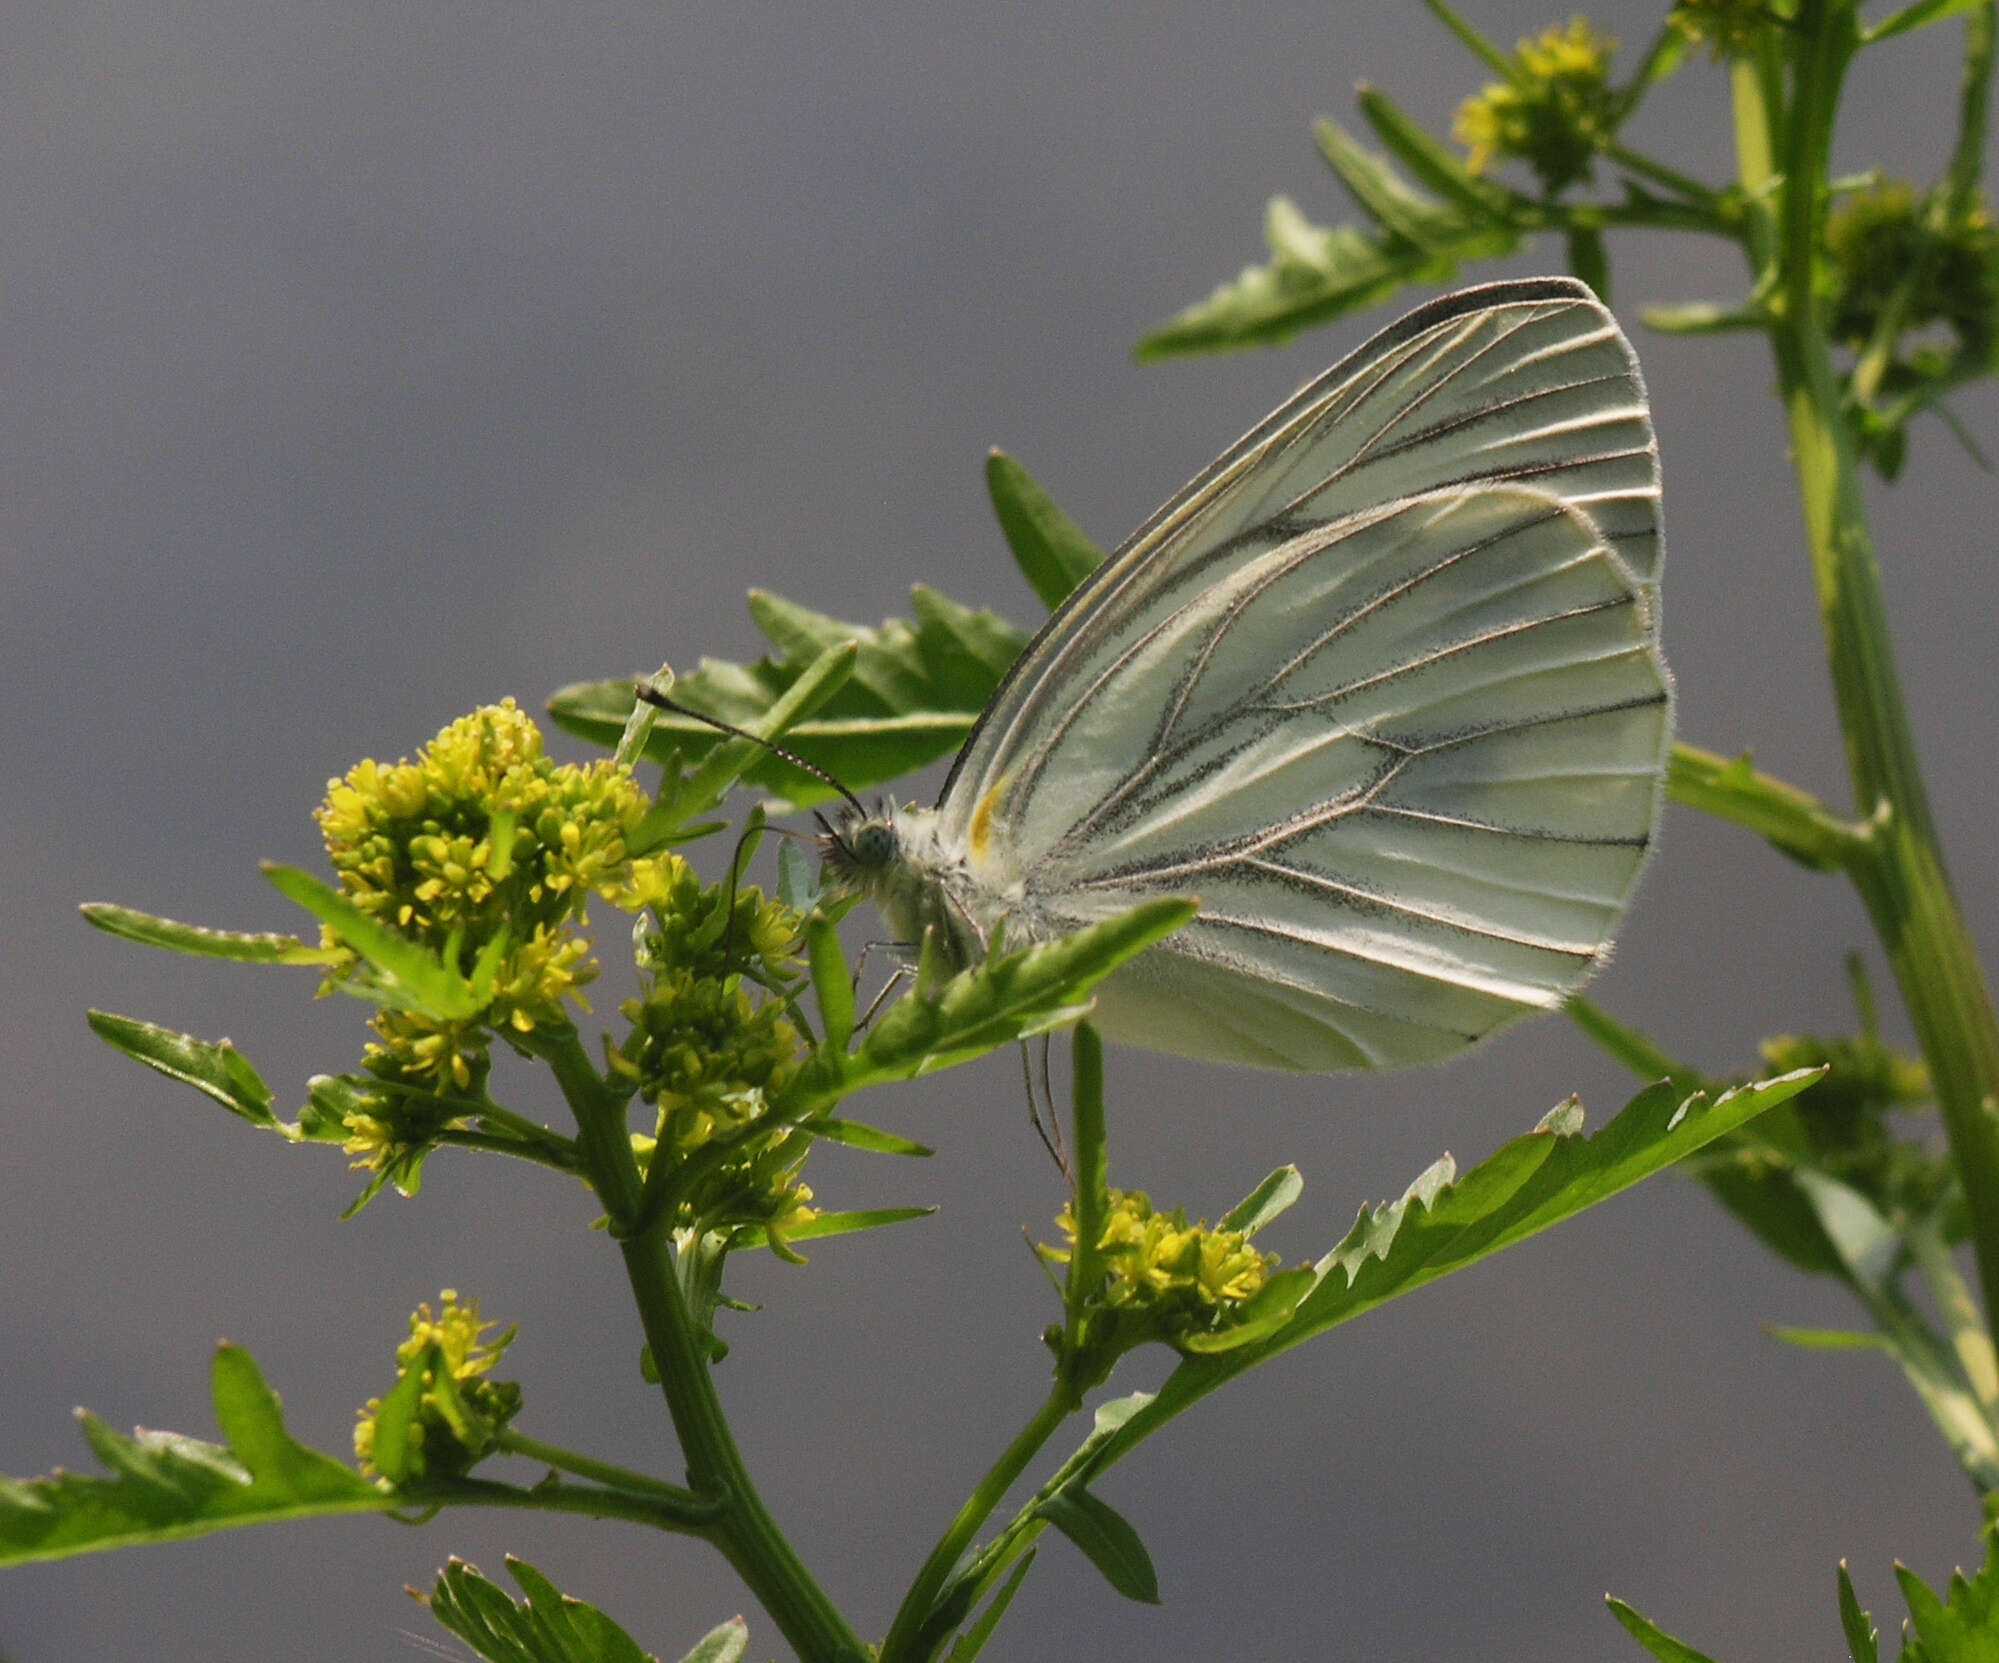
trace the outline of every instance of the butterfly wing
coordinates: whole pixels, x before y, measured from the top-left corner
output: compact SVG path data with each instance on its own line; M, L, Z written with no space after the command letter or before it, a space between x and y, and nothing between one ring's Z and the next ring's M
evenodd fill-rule
M1643 863L1661 801L1671 695L1656 636L1660 534L1656 451L1635 360L1612 319L1578 283L1552 279L1472 289L1423 306L1307 387L1192 483L1074 593L1022 656L961 755L937 808L940 840L962 856L975 905L1031 937L1053 934L1162 893L1198 896L1202 915L1100 988L1098 1021L1110 1035L1185 1055L1296 1068L1387 1067L1451 1054L1520 1014L1557 1004L1598 962Z

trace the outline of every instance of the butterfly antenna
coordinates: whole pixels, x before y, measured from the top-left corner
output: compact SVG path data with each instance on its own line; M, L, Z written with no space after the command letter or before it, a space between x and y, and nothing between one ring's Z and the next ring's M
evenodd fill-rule
M640 679L634 689L637 698L658 708L685 716L732 736L751 741L835 790L863 819L867 811L857 797L830 772L771 741L724 720L681 704L658 690L650 680Z

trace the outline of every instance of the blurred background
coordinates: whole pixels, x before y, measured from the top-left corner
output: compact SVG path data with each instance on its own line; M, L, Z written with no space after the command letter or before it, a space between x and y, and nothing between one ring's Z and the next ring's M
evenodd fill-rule
M452 1285L512 1323L531 1432L677 1476L623 1283L582 1191L546 1173L442 1154L420 1196L337 1221L358 1184L335 1151L290 1149L109 1052L83 1026L93 1004L240 1043L294 1111L309 1073L352 1066L363 1012L311 997L313 974L171 960L88 931L74 907L97 897L234 928L299 928L255 862L321 863L310 813L331 774L412 750L480 701L761 646L742 604L749 583L862 622L905 610L912 581L1033 620L983 495L986 447L1011 449L1099 541L1112 544L1242 429L1394 309L1259 354L1135 368L1136 336L1256 258L1262 202L1281 189L1322 222L1349 211L1308 134L1366 76L1436 126L1487 77L1415 2L1317 5L430 5L16 0L0 19L6 397L0 400L0 701L6 706L0 1007L7 1154L0 1176L0 1472L91 1466L70 1409L212 1437L207 1357L220 1336L253 1348L307 1442L342 1451L415 1302ZM1637 1657L1600 1605L1607 1588L1725 1661L1831 1656L1837 1559L1892 1633L1897 1556L1936 1584L1977 1549L1974 1499L1887 1361L1783 1349L1765 1325L1855 1321L1841 1295L1776 1265L1689 1183L1669 1177L1281 1359L1179 1422L1102 1485L1151 1545L1166 1605L1126 1605L1053 1536L989 1657ZM810 1178L828 1205L940 1204L939 1217L745 1269L720 1387L773 1509L862 1631L879 1635L920 1555L1044 1390L1051 1296L1019 1233L1045 1235L1061 1197L1005 1053L859 1110L939 1149L922 1165L821 1153ZM13 1663L117 1659L391 1663L443 1633L401 1592L458 1552L494 1573L517 1551L671 1659L746 1598L714 1554L625 1526L459 1513L414 1530L370 1518L269 1528L0 1576L0 1647ZM1686 737L1847 801L1780 420L1759 340L1664 341L1635 327L1643 303L1741 292L1731 250L1660 238L1612 242L1617 302L1644 354L1666 466L1668 640ZM1285 1079L1112 1054L1112 1180L1211 1217L1285 1159L1309 1184L1272 1244L1307 1258L1447 1149L1468 1165L1578 1090L1600 1124L1633 1088L1566 1023L1542 1021L1448 1068L1389 1078ZM1868 935L1857 903L1732 829L1675 810L1600 1000L1714 1070L1748 1065L1763 1033L1851 1025L1840 957ZM1988 955L1997 946L1991 804L1994 483L1931 421L1875 519L1900 650L1958 886ZM1949 140L1959 38L1954 24L1883 47L1857 69L1838 164L1930 176ZM1628 135L1697 174L1731 170L1723 76L1696 57ZM1567 14L1517 0L1465 0L1469 17L1506 44ZM1624 0L1592 11L1636 53L1664 9ZM1988 385L1958 407L1989 441L1999 404ZM557 1117L555 1093L520 1074L514 1106ZM1552 244L1473 278L1557 268ZM1116 1384L1152 1383L1167 1359L1140 1355ZM753 1656L782 1644L752 1607Z

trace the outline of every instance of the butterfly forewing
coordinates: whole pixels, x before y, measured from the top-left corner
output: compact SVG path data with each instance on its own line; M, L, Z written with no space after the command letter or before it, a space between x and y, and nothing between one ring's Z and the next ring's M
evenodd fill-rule
M938 806L941 838L966 852L976 910L1020 913L1036 933L1075 926L1161 893L1197 896L1196 922L1105 984L1098 1011L1106 1033L1189 1055L1309 1069L1388 1065L1448 1055L1519 1014L1557 1003L1599 959L1643 861L1659 808L1670 719L1668 680L1657 649L1658 493L1655 449L1635 362L1609 314L1576 283L1546 280L1467 291L1418 310L1301 392L1177 497L1073 595L1023 656L966 748Z

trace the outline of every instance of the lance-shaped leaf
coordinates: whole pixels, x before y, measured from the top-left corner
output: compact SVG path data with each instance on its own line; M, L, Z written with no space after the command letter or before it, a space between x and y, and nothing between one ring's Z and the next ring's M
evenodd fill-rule
M59 1470L46 1478L0 1481L0 1564L62 1558L83 1552L191 1537L234 1526L330 1514L388 1510L404 1502L367 1482L347 1464L298 1443L286 1431L279 1403L247 1351L226 1344L217 1350L213 1370L214 1408L227 1443L216 1445L178 1434L140 1430L125 1438L89 1414L78 1414L84 1434L111 1477L87 1477Z
M960 746L1028 636L993 613L967 609L932 590L919 588L913 595L913 620L894 619L872 628L826 616L766 592L751 591L750 611L776 651L748 666L710 659L676 681L673 696L687 705L747 729L770 710L828 649L854 643L853 672L819 707L786 728L783 744L858 791L913 771ZM564 687L550 697L548 708L558 726L608 748L621 738L633 699L633 681L623 678ZM660 712L647 743L647 755L662 761L676 748L686 762L699 763L723 738L693 718ZM743 769L744 780L802 805L829 799L833 789L768 754Z
M1046 606L1053 610L1104 559L1104 551L1088 538L1018 461L996 449L989 454L986 470L987 487L1001 528L1024 576Z
M429 950L377 921L324 882L301 870L267 862L263 871L274 887L328 926L362 959L371 974L367 980L338 984L344 989L385 1005L442 1021L469 1020L491 999L490 986L482 990L478 971L470 980ZM482 962L493 954L483 952L481 969L491 970Z
M622 1627L595 1606L563 1594L532 1565L509 1554L505 1565L527 1597L518 1604L472 1565L453 1557L439 1574L426 1601L437 1621L490 1663L658 1663L657 1658L641 1649ZM706 1636L682 1663L736 1663L747 1644L747 1631L737 1618Z
M1003 1044L1074 1022L1087 1013L1089 993L1105 975L1193 918L1197 904L1171 898L1152 901L1052 942L1014 953L1003 953L949 978L936 969L936 955L929 953L913 988L884 1011L856 1050L846 1053L822 1044L775 1106L782 1114L805 1122L849 1093L876 1084L913 1077L975 1058Z
M183 923L110 903L85 903L80 909L89 924L114 936L190 956L217 958L234 962L297 965L323 965L340 959L339 950L309 945L295 937L273 933L234 932Z
M111 1046L148 1067L191 1086L251 1124L292 1137L300 1136L298 1128L279 1121L271 1111L272 1094L256 1069L228 1039L210 1042L139 1020L92 1009L86 1017L93 1032Z
M1137 1530L1118 1512L1082 1486L1070 1486L1048 1497L1039 1508L1040 1516L1056 1526L1086 1555L1118 1593L1136 1602L1158 1604L1160 1600L1156 1572Z
M933 1205L819 1213L805 1223L786 1227L782 1238L787 1244L848 1234L933 1215L937 1210ZM728 1241L732 1250L769 1246L769 1234L763 1225L746 1225L733 1230Z
M1606 1596L1606 1602L1615 1619L1657 1663L1714 1663L1713 1659L1663 1631L1623 1601L1612 1596Z

